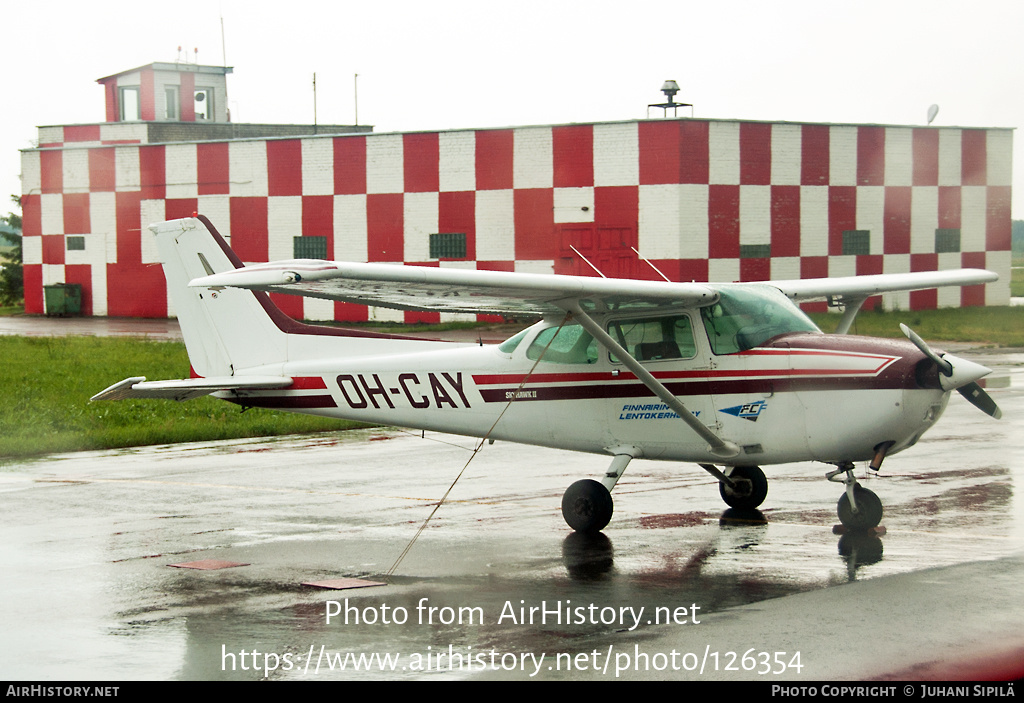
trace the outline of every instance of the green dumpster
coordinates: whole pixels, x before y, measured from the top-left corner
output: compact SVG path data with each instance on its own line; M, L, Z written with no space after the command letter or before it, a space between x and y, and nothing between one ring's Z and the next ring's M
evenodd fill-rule
M76 316L81 314L82 285L78 284L63 284L44 285L44 292L45 312L47 316Z

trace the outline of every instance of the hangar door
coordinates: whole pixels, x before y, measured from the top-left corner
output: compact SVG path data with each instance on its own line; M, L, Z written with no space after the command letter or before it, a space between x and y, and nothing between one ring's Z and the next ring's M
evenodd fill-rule
M591 276L599 275L580 256L584 257L608 278L638 278L639 259L633 249L637 244L636 229L631 227L607 227L590 224L565 224L558 227L559 247L555 261L555 273L572 275Z

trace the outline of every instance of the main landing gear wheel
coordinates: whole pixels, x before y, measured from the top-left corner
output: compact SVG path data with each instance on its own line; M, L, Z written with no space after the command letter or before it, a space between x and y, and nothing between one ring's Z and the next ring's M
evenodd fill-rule
M768 488L767 480L762 470L757 466L738 466L733 468L728 477L734 481L735 486L730 486L724 482L719 483L720 494L725 502L731 507L742 510L753 510L762 504L766 497Z
M880 500L874 492L857 484L854 488L854 498L857 509L855 513L846 492L842 495L837 504L837 512L841 523L850 530L867 531L879 525L883 514L883 508Z
M613 511L613 500L607 488L599 482L591 479L585 479L573 483L565 492L562 499L562 511L565 521L573 530L583 533L596 533L603 529L610 521Z

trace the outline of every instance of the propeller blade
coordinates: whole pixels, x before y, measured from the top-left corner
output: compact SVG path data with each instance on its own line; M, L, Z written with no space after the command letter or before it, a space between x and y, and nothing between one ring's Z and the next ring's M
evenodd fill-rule
M973 405L992 417L996 419L1000 419L1002 415L999 407L977 382L971 383L957 388L957 391Z
M940 379L940 384L944 390L956 390L974 406L996 419L1001 419L1001 411L997 405L976 380L991 372L990 369L961 358L948 354L941 356L935 352L909 327L901 323L900 327L903 332L919 350L936 363L940 372L947 379Z
M906 325L900 322L900 328L903 332L918 349L936 363L941 373L947 377L951 377L953 370L952 365L937 354L925 343L923 339Z

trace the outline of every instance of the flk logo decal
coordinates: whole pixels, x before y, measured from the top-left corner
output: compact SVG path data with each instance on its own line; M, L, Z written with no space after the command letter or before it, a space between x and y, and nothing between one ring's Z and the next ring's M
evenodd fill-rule
M729 408L724 408L719 411L725 413L754 422L756 422L758 418L767 407L767 403L762 400L756 402L739 405Z

